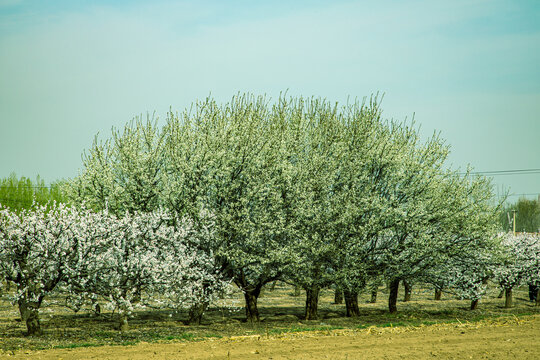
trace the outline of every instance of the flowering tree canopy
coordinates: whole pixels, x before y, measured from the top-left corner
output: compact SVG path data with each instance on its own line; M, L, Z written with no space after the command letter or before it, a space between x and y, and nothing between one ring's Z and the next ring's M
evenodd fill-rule
M112 308L119 310L122 328L127 330L127 317L135 304L172 307L186 307L202 301L210 302L227 286L215 271L214 258L192 245L213 235L210 228L205 233L196 232L187 219L176 220L177 226L168 224L173 218L161 209L154 212L128 214L120 219L104 210L96 213L89 210L53 204L49 206L38 206L17 214L5 208L0 211L0 275L18 286L13 300L19 305L22 319L26 322L29 334L40 333L40 328L38 311L45 297L59 286L69 294L70 301L80 303L88 299L95 299L99 296L107 301Z
M127 125L122 132L114 131L110 141L95 142L85 159L85 166L80 175L69 184L70 197L77 203L85 201L94 209L110 208L115 215L122 217L163 207L173 214L171 224L185 216L192 220L192 226L198 233L209 218L214 227L213 236L192 244L197 251L213 258L214 267L222 276L231 280L245 293L247 319L258 320L257 299L263 286L277 279L285 279L307 289L306 318L316 318L318 290L336 282L353 296L372 278L383 277L395 284L400 280L425 278L453 258L492 249L497 205L492 200L491 184L484 178L466 175L444 168L449 149L437 135L423 140L414 124L383 120L376 96L368 102L353 102L341 107L321 99L290 98L281 97L271 106L266 98L249 95L237 95L228 103L221 106L211 99L195 103L190 110L179 114L170 113L164 126L160 128L154 122L137 120Z

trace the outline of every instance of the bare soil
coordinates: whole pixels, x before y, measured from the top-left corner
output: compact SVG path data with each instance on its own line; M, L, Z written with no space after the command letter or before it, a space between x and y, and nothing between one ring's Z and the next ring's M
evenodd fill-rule
M205 341L162 344L158 343L140 343L134 346L107 346L91 348L59 349L6 353L0 358L21 359L145 359L398 359L491 359L536 358L540 352L540 343L538 336L540 329L540 315L531 317L480 321L476 323L461 323L412 327L382 328L372 327L360 330L333 330L325 332L310 332L270 336L258 335L230 337Z

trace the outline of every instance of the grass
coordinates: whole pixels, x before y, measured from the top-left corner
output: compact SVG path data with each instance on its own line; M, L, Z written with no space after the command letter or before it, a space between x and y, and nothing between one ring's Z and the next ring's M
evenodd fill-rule
M46 303L41 312L43 335L26 337L24 323L20 322L17 308L3 299L0 300L0 352L5 351L90 347L108 345L132 345L142 342L183 342L235 336L281 336L288 333L295 334L309 332L329 333L336 330L359 330L371 328L417 327L453 323L472 323L490 320L519 319L520 317L540 314L540 309L529 302L526 288L514 290L514 308L504 309L504 299L497 299L498 290L494 288L481 301L477 310L469 311L469 301L456 299L446 293L441 301L432 300L433 293L430 289L414 288L412 302L398 302L398 313L390 314L387 310L387 293L384 288L380 289L378 302L374 304L368 303L370 294L362 294L359 300L361 315L356 318L346 318L344 305L333 304L333 292L329 290L322 291L319 303L320 320L302 321L305 298L303 293L298 297L293 296L290 286L279 284L274 291L265 290L259 301L261 323L245 323L240 293L234 294L216 307L211 308L205 316L201 325L184 325L187 313L173 313L166 311L136 311L130 321L130 331L118 332L116 315L107 312L96 318L89 309L74 313L68 309Z
M308 332L313 331L322 331L339 330L345 328L340 326L320 325L322 326L294 326L283 328L275 328L268 330L267 334L272 335L278 335L286 333Z

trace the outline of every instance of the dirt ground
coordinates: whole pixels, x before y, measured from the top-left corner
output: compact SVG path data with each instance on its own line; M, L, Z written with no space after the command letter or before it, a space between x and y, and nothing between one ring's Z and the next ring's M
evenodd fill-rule
M323 332L310 332L269 336L260 335L231 337L194 342L168 343L143 343L133 346L111 346L33 351L8 352L0 355L0 358L19 359L142 359L146 360L153 359L423 359L430 358L453 359L491 359L536 358L540 352L540 315L521 318L512 318L495 321L484 321L476 323L460 323L422 326L418 327L370 328L359 330L334 330Z

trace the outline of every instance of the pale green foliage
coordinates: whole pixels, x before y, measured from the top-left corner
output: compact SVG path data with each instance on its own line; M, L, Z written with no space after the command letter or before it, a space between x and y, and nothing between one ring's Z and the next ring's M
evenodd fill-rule
M233 279L243 289L259 286L278 277L287 254L283 253L286 227L284 218L282 193L287 167L283 168L282 130L270 113L265 98L245 96L234 98L231 103L221 107L211 100L196 104L191 114L171 115L165 129L167 166L165 172L165 204L179 213L187 213L196 218L202 209L207 209L216 222L216 243L209 244L220 262L222 271Z
M139 211L146 212L156 210L159 206L163 165L162 133L156 122L149 119L144 123L141 118L137 118L126 126L123 131L113 130L111 139L104 142L100 141L96 137L89 152L83 156L84 168L82 174L70 182L66 186L69 196L72 200L79 203L84 202L91 208L98 210L107 208L115 214Z
M534 200L529 200L521 197L516 203L507 205L500 213L500 220L503 231L513 231L513 222L514 216L513 212L515 211L516 226L515 227L516 232L540 232L540 201Z
M20 211L24 209L30 209L35 203L40 204L45 204L51 201L65 202L66 197L62 189L63 185L62 181L56 182L48 186L45 184L44 180L37 176L35 182L25 176L18 178L14 172L9 177L0 179L0 204L6 206L15 211Z
M383 120L376 96L368 102L355 102L342 106L318 99L280 97L272 106L265 97L238 95L225 105L219 105L211 99L195 103L190 110L179 114L170 113L163 129L151 122L134 121L121 132L114 131L112 139L103 143L96 141L85 159L85 168L79 177L69 184L73 200L85 201L93 208L108 208L115 213L148 211L162 205L180 217L186 215L194 221L194 227L203 226L200 215L204 214L215 226L213 237L197 244L197 248L214 255L218 269L247 293L257 297L263 285L278 278L290 280L306 288L321 288L337 282L345 289L359 290L373 277L420 279L435 282L437 270L457 257L472 262L481 259L473 254L488 254L497 245L493 243L497 206L492 201L491 185L483 178L473 178L444 169L449 147L436 135L423 142L415 125Z

